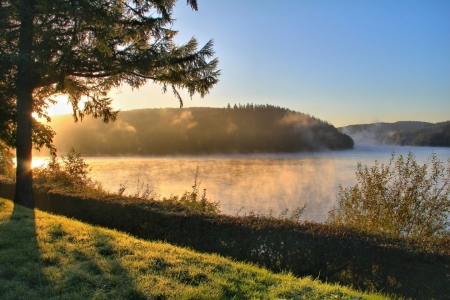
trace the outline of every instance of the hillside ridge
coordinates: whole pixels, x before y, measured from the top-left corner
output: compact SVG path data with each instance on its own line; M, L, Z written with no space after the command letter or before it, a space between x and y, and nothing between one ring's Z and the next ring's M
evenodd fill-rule
M189 154L244 153L273 153L351 149L354 145L352 140L348 135L340 133L333 125L309 115L270 105L259 105L248 104L229 106L225 108L191 108L141 109L120 112L115 122L106 124L97 119L86 118L80 123L75 124L70 115L53 117L50 124L57 133L54 139L55 145L59 151L66 152L72 147L85 155L156 155Z
M358 124L346 126L337 129L341 132L347 134L352 137L356 145L390 145L413 146L423 146L450 147L450 121L434 123L417 121L400 121L392 123L384 123Z

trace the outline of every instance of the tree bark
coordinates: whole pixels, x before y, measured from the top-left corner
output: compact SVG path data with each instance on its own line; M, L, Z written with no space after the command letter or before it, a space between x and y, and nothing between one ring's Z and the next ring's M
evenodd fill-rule
M16 86L17 90L17 113L16 120L17 124L16 147L17 166L16 173L16 186L14 200L15 203L30 207L34 206L32 195L32 173L31 169L32 153L32 127L33 83L33 59L32 55L33 39L34 0L21 0L19 3L20 26L18 47L17 76Z

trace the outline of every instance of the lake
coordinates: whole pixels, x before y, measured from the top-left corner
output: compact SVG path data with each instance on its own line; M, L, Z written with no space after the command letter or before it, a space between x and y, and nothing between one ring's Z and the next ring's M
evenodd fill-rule
M444 163L450 156L450 148L412 147L401 147L379 146L377 147L357 147L353 150L287 154L214 155L204 156L126 157L87 157L86 162L92 167L91 176L94 180L101 182L105 190L116 191L124 184L126 188L125 193L135 193L138 188L138 182L147 184L154 194L165 196L180 195L187 190L191 190L194 182L196 167L199 167L200 190L206 189L206 196L210 201L220 201L220 208L224 214L241 215L254 211L256 213L268 213L272 210L275 216L286 208L291 211L306 204L307 208L303 216L306 219L320 222L326 219L329 211L334 207L339 185L348 186L354 185L356 181L355 174L357 162L371 167L376 159L381 163L387 163L394 148L396 154L407 155L411 150L419 163L424 164L433 150ZM33 166L42 164L46 157L34 157Z

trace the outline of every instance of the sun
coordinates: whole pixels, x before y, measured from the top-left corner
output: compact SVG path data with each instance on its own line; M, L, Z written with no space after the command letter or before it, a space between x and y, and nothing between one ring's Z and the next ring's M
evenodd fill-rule
M65 95L61 95L59 96L51 97L58 102L54 104L49 107L48 111L47 111L50 116L58 115L71 114L72 112L72 107L68 102L68 97Z
M51 116L61 115L72 114L73 112L71 104L69 104L68 100L68 96L64 95L59 95L57 96L52 96L52 100L53 99L57 101L55 104L50 104L49 108L47 110L48 115ZM39 119L36 113L31 114L37 119Z

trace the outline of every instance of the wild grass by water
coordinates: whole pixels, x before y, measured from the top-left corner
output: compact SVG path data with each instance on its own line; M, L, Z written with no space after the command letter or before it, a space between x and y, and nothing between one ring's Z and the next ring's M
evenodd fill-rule
M139 240L123 233L92 226L73 220L14 205L10 200L0 199L0 299L7 299L386 299L379 295L355 292L347 288L334 285L323 284L308 277L299 279L289 274L275 274L252 265L237 262L215 255L201 254L164 243Z

